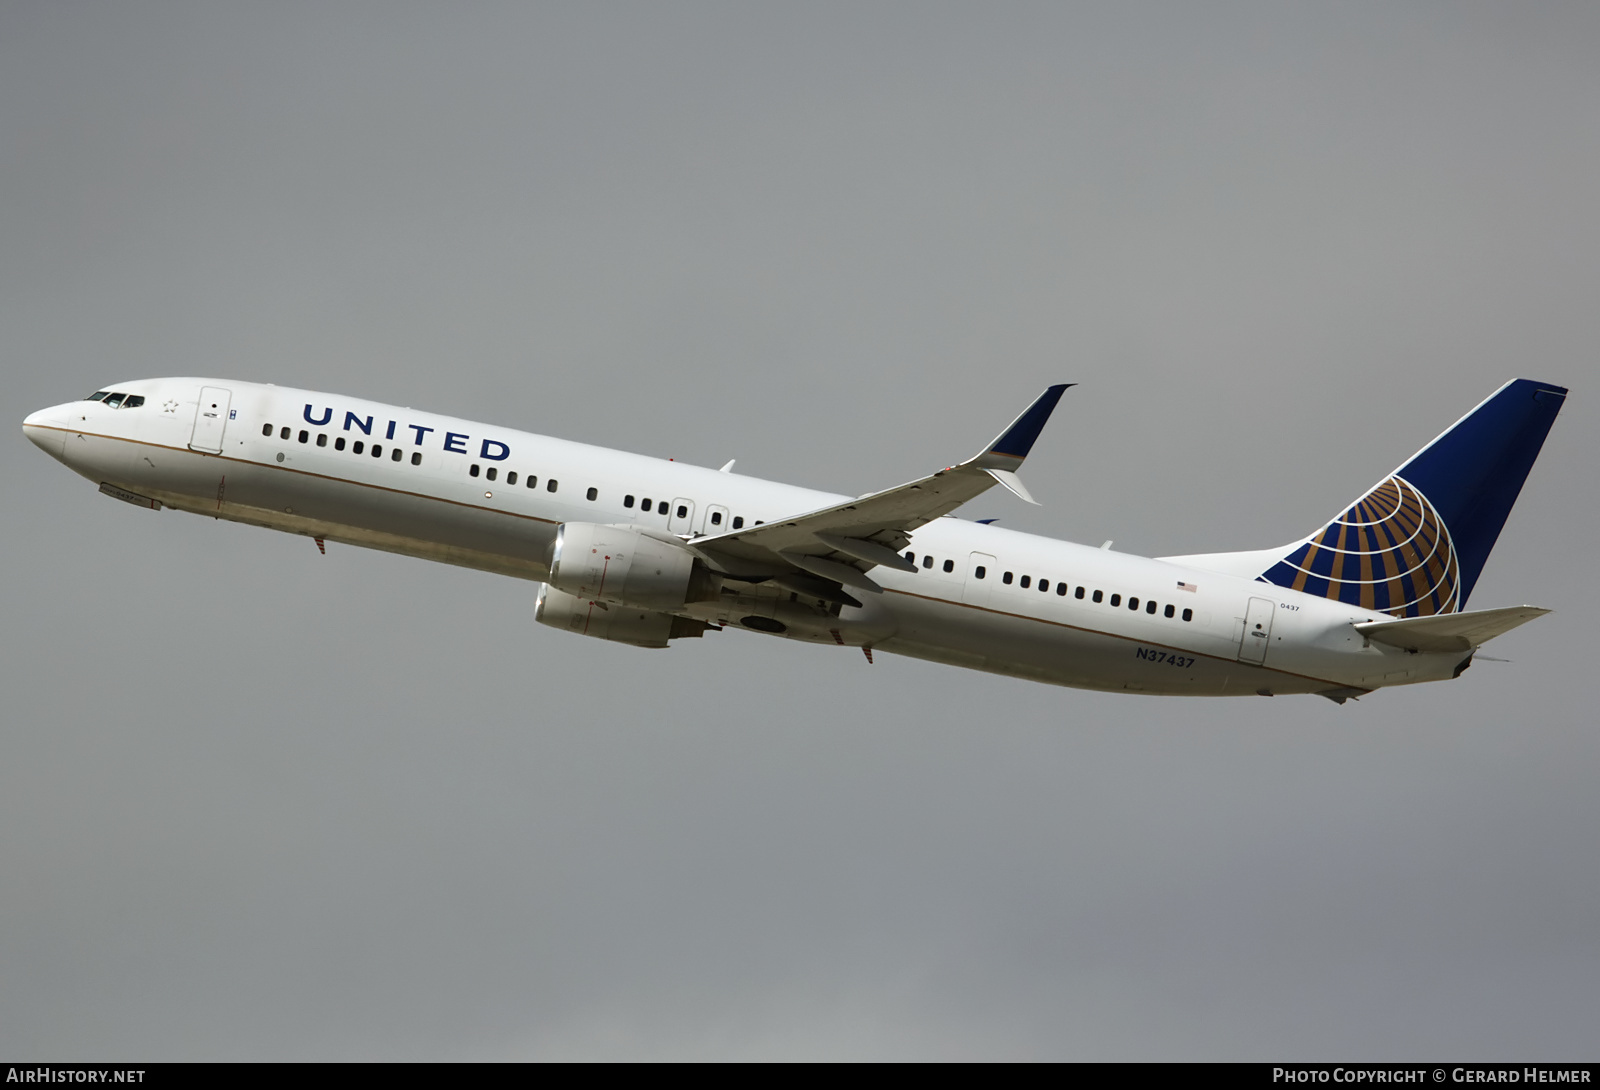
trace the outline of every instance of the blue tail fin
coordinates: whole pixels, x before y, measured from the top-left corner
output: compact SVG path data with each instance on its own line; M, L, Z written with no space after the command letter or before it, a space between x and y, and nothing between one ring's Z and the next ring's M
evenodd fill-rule
M1262 581L1405 618L1460 611L1466 602L1568 392L1563 388L1520 378L1507 383L1312 537L1301 543L1258 578Z

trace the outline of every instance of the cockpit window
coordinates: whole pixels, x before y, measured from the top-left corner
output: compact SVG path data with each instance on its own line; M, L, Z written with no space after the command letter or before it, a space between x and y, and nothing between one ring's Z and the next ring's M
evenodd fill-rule
M92 401L101 401L108 406L114 408L134 408L142 406L146 401L143 395L131 395L121 392L97 391L85 400Z

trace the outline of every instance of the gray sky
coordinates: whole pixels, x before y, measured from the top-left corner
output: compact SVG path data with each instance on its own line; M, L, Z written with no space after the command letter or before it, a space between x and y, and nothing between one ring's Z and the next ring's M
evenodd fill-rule
M0 11L0 326L5 332L0 773L0 1055L59 1059L862 1058L1591 1059L1600 1009L1600 751L1593 708L1597 435L1589 412L1600 280L1600 9L1592 4L567 5L229 4L2 4ZM882 488L971 454L1049 381L1075 381L1025 472L1041 510L992 492L963 514L1150 555L1267 546L1310 532L1507 378L1523 375L1575 388L1470 603L1548 605L1558 612L1496 643L1460 681L1379 693L1343 708L1312 698L1198 701L1106 696L727 632L651 653L536 626L533 586L492 576L109 502L23 439L21 416L123 378L209 374L345 392L840 491Z

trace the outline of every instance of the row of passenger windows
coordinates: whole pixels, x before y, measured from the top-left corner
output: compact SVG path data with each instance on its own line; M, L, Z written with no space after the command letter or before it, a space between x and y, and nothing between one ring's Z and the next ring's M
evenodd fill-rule
M649 514L654 506L656 514L666 515L672 510L669 501L645 497L637 501L639 513ZM540 479L534 474L523 475L514 469L505 472L505 484L517 487L520 479L527 489L537 489ZM468 476L492 482L499 480L500 467L471 463ZM280 440L296 440L301 444L312 443L311 432L302 428L297 435L292 427L277 428ZM723 530L724 513L714 508L709 515L709 525ZM349 444L351 453L362 455L369 447L363 440L358 439ZM680 502L674 515L680 519L689 517L690 505ZM383 458L384 448L382 444L370 444L370 455L375 458ZM732 516L730 529L737 530L745 528L744 516ZM328 434L317 432L314 442L317 447L328 447ZM337 436L332 443L336 451L345 451L347 443L345 436ZM545 482L546 492L558 492L559 481L548 477ZM395 462L403 461L404 453L400 447L392 447L390 457ZM599 488L589 487L586 491L586 499L592 502L599 499ZM626 494L622 505L628 509L635 509L636 497L632 494ZM276 425L265 423L261 435L269 438L273 436ZM421 465L422 453L414 450L410 459L412 465ZM143 397L133 397L124 407L143 403ZM102 391L89 400L95 400L106 396ZM764 522L758 519L753 525L760 525ZM120 399L123 395L117 394L112 396Z
M126 409L140 407L145 403L145 398L141 395L132 395L121 392L97 391L84 400L102 402L109 407Z
M640 513L649 514L655 504L655 513L666 516L672 507L667 500L656 501L645 496L637 501ZM468 470L471 477L495 482L500 468L472 463ZM1172 604L1161 606L1153 600L1145 600L1144 611L1151 616L1160 613L1169 619L1175 617L1176 609ZM1072 594L1080 601L1087 597L1094 603L1105 602L1105 593L1098 588L1090 592L1080 584ZM310 432L302 428L296 436L290 427L281 427L279 438L286 441L294 437L301 444L311 443ZM1028 589L1032 584L1032 576L1024 574L1017 581L1012 571L1005 571L1001 583ZM714 509L708 518L711 526L722 528L723 513ZM354 455L363 455L366 444L358 438L348 447ZM1066 596L1071 588L1064 580L1054 583L1057 596ZM134 395L122 401L122 407L137 407L145 399ZM507 486L517 486L520 472L511 469L506 475ZM88 400L122 399L123 395L99 392ZM1135 612L1140 609L1140 598L1129 595L1126 608ZM375 443L370 446L370 455L375 458L383 458L384 446ZM538 475L528 474L525 479L525 488L534 489L538 487ZM1040 592L1049 593L1052 582L1041 577L1036 584ZM737 531L745 526L743 516L733 516L730 529ZM1123 595L1112 592L1108 603L1114 608L1122 605ZM318 432L314 444L320 448L328 446L328 435ZM931 555L923 555L920 565L925 569L933 569L935 561ZM402 462L405 453L398 447L392 447L391 461ZM550 494L558 491L558 480L549 477L545 486ZM346 450L346 438L338 436L332 444L337 451ZM688 518L688 504L679 504L675 514L679 518ZM586 490L586 500L598 501L598 488L591 487ZM941 569L946 573L954 572L954 560L944 559ZM974 579L986 579L986 566L975 567ZM635 509L634 494L624 496L624 508ZM1184 622L1192 621L1193 609L1183 608L1181 618ZM274 424L263 424L262 436L272 437ZM412 452L411 465L421 465L422 453ZM914 563L918 560L915 552L906 552L906 559ZM763 525L763 520L757 520L754 525Z
M362 440L358 439L349 444L350 451L357 455L367 453L374 458L383 458L385 449L382 444L374 443L369 446ZM293 437L301 444L311 443L311 433L304 429L299 430L297 436L290 427L282 427L279 431L279 438L286 441ZM393 462L400 462L404 460L404 452L399 446L390 448L390 457ZM328 434L319 432L315 437L315 446L320 447L328 447ZM344 436L334 438L333 448L338 451L345 451L347 442ZM420 465L422 461L422 452L416 451L412 453L410 461L412 465ZM275 426L268 423L263 425L262 436L271 437Z
M492 482L498 480L499 468L494 466L482 467L476 462L469 467L469 476L476 478L481 476L486 480ZM520 480L518 471L512 470L506 472L506 485L515 487ZM536 474L527 474L523 485L529 489L536 489L540 483ZM558 492L559 482L553 478L547 478L545 482L546 491L553 493ZM598 498L598 490L592 487L587 490L587 498L592 501Z
M499 480L501 467L471 463L468 476L492 482ZM536 489L539 485L539 477L534 474L523 475L516 470L509 470L504 473L507 486L517 486L520 480L527 489ZM301 429L296 436L292 428L282 426L278 436L285 441L295 438L301 445L311 442L311 432ZM721 528L723 519L722 511L712 511L710 518L711 525ZM559 484L557 479L547 478L544 486L548 493L558 492ZM359 439L350 444L350 450L356 454L363 454L366 444ZM653 501L649 497L638 502L641 513L650 513ZM592 502L599 499L599 488L589 487L586 491L586 499ZM315 446L324 447L328 446L328 435L318 432L315 439ZM374 443L370 447L372 457L379 458L383 456L383 445ZM688 504L679 504L676 514L677 518L687 518L689 513ZM401 448L395 447L391 449L391 460L398 462L404 458ZM346 439L341 436L334 439L334 450L346 450ZM661 500L657 512L663 515L669 514L670 506L669 501ZM624 497L624 507L631 509L635 508L635 495L629 494ZM732 529L742 529L745 521L741 515L732 519ZM263 425L262 436L271 437L275 426L268 423ZM417 451L412 453L411 460L412 465L421 465L422 453Z
M1100 589L1090 590L1082 584L1073 589L1066 581L1054 582L1056 596L1066 597L1070 591L1075 599L1102 603L1108 601L1105 592ZM1143 611L1149 615L1162 615L1168 619L1180 615L1174 604L1163 605L1147 598L1143 603ZM1029 590L1034 584L1032 577L1025 574L1018 578L1010 570L1002 573L1001 582L1006 585L1016 585ZM1141 599L1135 595L1126 598L1126 608L1136 613L1141 607ZM1049 579L1039 578L1037 588L1040 593L1049 593L1053 585ZM1123 595L1111 592L1108 604L1114 608L1123 606ZM973 577L978 580L986 579L986 566L980 565L973 570ZM935 559L930 555L923 555L921 565L925 569L933 569ZM1181 612L1181 620L1189 623L1193 618L1193 609L1184 607ZM947 573L954 572L954 560L947 559L942 562L942 570ZM915 563L917 558L915 552L906 552L905 558Z
M718 529L730 528L736 531L745 527L745 520L743 516L732 516L730 526L724 526L724 513L721 509L712 508L708 517L708 525ZM642 514L650 514L654 505L654 512L659 515L665 515L672 511L672 505L666 500L653 501L649 496L637 499L637 510ZM673 512L673 516L680 519L689 518L690 506L685 503L679 503ZM629 510L635 509L636 497L632 494L625 494L622 505ZM758 519L754 525L761 525L762 521Z

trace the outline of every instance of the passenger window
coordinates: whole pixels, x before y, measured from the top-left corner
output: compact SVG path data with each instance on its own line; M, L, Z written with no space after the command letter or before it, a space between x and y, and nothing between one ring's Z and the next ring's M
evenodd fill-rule
M422 461L422 455L420 451L418 452L413 452L411 458L411 464L414 466L419 466Z
M527 488L532 489L537 486L538 479L536 475L530 475L527 477L526 486Z
M688 509L686 505L679 505L677 509L677 518L686 518L688 514Z
M395 462L401 462L403 458L404 453L401 448L396 447L392 449L391 460Z
M287 427L282 427L280 433L280 439L285 440L289 440L291 433L291 429Z
M1019 583L1021 588L1026 589L1030 587L1031 583L1031 576L1024 574L1020 579Z
M986 574L986 567L981 565L976 567L974 574L975 578L981 580L985 578Z
M1139 607L1139 599L1136 597L1130 597L1128 600L1128 608L1132 611L1137 611Z
M1147 614L1153 615L1157 612L1158 606L1153 600L1147 603L1146 608Z
M1186 607L1182 612L1182 620L1186 622L1191 621L1193 616L1192 609Z
M326 433L319 433L317 437L316 444L319 447L327 447L327 437Z
M595 501L598 497L598 490L593 487L587 488L586 497L589 501Z
M909 551L905 555L905 559L915 564L916 560L916 553Z
M1114 607L1119 606L1121 602L1121 595L1115 593L1110 596L1110 605Z
M651 512L653 501L649 498L644 498L641 503L641 508L642 512L647 514Z
M508 486L516 486L518 479L518 475L517 471L509 471L507 475L507 482Z
M711 523L716 526L720 526L722 521L722 516L721 512L713 511L711 517Z
M1093 593L1092 597L1092 601L1097 604L1103 602L1103 592L1097 588Z
M301 429L298 434L298 442L301 444L306 444L309 440L309 431Z
M1013 580L1013 572L1008 571L1003 574L1002 579L1003 584L1008 585L1012 584Z
M954 568L954 562L950 559L946 559L943 564L943 571L947 573L953 572Z
M933 558L929 555L924 555L922 565L924 569L931 569L933 565Z
M469 469L469 476L473 478L479 477L481 470L479 464L472 464Z
M266 437L272 436L273 426L269 423L263 425L262 434Z
M344 437L340 436L335 439L334 447L336 451L343 451L346 446L346 441Z
M1042 592L1048 592L1049 586L1048 580L1040 579L1038 589Z
M667 501L659 501L657 507L657 513L663 515L667 514L669 505Z
M364 449L364 442L361 440L355 440L352 444L351 449L352 453L359 455L363 453Z
M485 475L486 479L490 481L495 481L498 475L497 468L492 466L487 468Z
M558 488L558 481L555 479L548 479L546 486L546 490L551 493L555 493Z
M381 444L374 444L372 448L372 457L377 458L381 458L383 453L383 448Z
M1086 588L1080 585L1076 589L1074 596L1076 599L1081 600L1085 597Z
M744 525L744 520L742 516L735 516L732 523L732 528L736 530L738 529L742 529Z
M1057 596L1065 596L1068 590L1068 586L1065 582L1057 583L1056 590Z
M624 496L624 507L631 510L635 504L635 498L631 493Z

